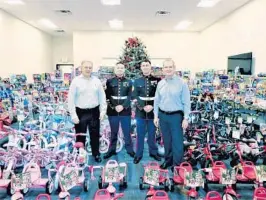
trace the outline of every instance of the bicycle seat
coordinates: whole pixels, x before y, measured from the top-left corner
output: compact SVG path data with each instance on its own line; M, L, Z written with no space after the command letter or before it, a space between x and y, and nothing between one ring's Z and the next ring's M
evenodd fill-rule
M264 188L260 188L262 187L255 189L254 194L254 196L258 197L256 198L266 199L266 189Z
M206 200L222 200L222 198L220 194L216 191L210 191L212 192L208 192L206 196Z
M74 146L74 148L84 148L84 144L81 142L76 142Z

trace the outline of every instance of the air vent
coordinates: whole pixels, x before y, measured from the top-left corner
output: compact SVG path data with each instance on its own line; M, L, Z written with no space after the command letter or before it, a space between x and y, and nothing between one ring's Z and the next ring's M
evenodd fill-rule
M72 15L72 12L69 10L57 10L55 11L57 14L64 15Z
M170 14L170 12L169 11L161 10L162 11L157 11L155 15L158 16L166 16Z
M66 31L62 30L56 30L56 32L57 32L61 33Z

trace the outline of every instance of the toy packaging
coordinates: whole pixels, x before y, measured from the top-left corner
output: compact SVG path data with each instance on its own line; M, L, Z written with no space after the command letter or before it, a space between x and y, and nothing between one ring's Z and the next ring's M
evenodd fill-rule
M29 172L25 172L27 173L16 174L14 178L12 178L12 183L15 190L22 190L28 188L31 184L31 177Z
M77 171L73 169L72 171L71 171L65 175L60 176L60 182L61 186L65 191L69 190L75 186L77 185L78 181L78 176Z
M257 178L259 182L265 182L266 180L266 166L264 165L259 165L261 166L256 166Z
M55 72L55 78L58 79L62 78L62 74L61 70L57 69Z
M146 170L145 168L144 177L145 177L144 180L146 183L154 186L159 186L159 180L160 170L158 169L147 168Z
M195 172L197 171L194 171L190 172L186 172L185 175L185 182L184 182L187 187L191 187L193 188L200 187L204 187L204 180L202 174L202 172L201 171Z
M64 82L65 86L69 86L71 82L71 73L64 73Z
M119 166L113 166L115 167L109 166L111 167L106 168L105 172L105 176L104 178L106 182L119 182L120 174L119 170Z
M221 181L221 184L228 185L232 185L236 183L236 175L235 170L221 169L221 177L222 177L220 181Z

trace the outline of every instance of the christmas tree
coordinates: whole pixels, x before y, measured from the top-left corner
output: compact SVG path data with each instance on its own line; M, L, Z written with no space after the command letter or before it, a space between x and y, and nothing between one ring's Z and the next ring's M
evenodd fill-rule
M140 68L141 62L146 60L149 59L147 54L146 51L146 46L141 42L139 38L135 37L133 38L129 38L129 39L125 41L125 46L123 49L123 55L119 58L119 62L124 64L126 69L126 70L125 74L127 78L134 79L138 78L141 76L141 72Z

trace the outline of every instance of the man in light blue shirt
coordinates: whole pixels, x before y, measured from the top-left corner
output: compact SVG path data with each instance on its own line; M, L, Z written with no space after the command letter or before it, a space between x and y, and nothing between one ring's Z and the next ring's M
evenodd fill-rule
M163 64L163 71L165 78L159 82L157 88L155 96L154 105L154 114L155 116L154 121L155 125L160 127L163 137L165 152L165 162L161 166L162 169L165 169L169 167L178 165L182 162L183 156L183 129L186 129L188 126L188 119L190 111L191 104L190 103L190 92L187 84L179 77L175 75L175 70L176 70L174 61L170 59L166 59Z

